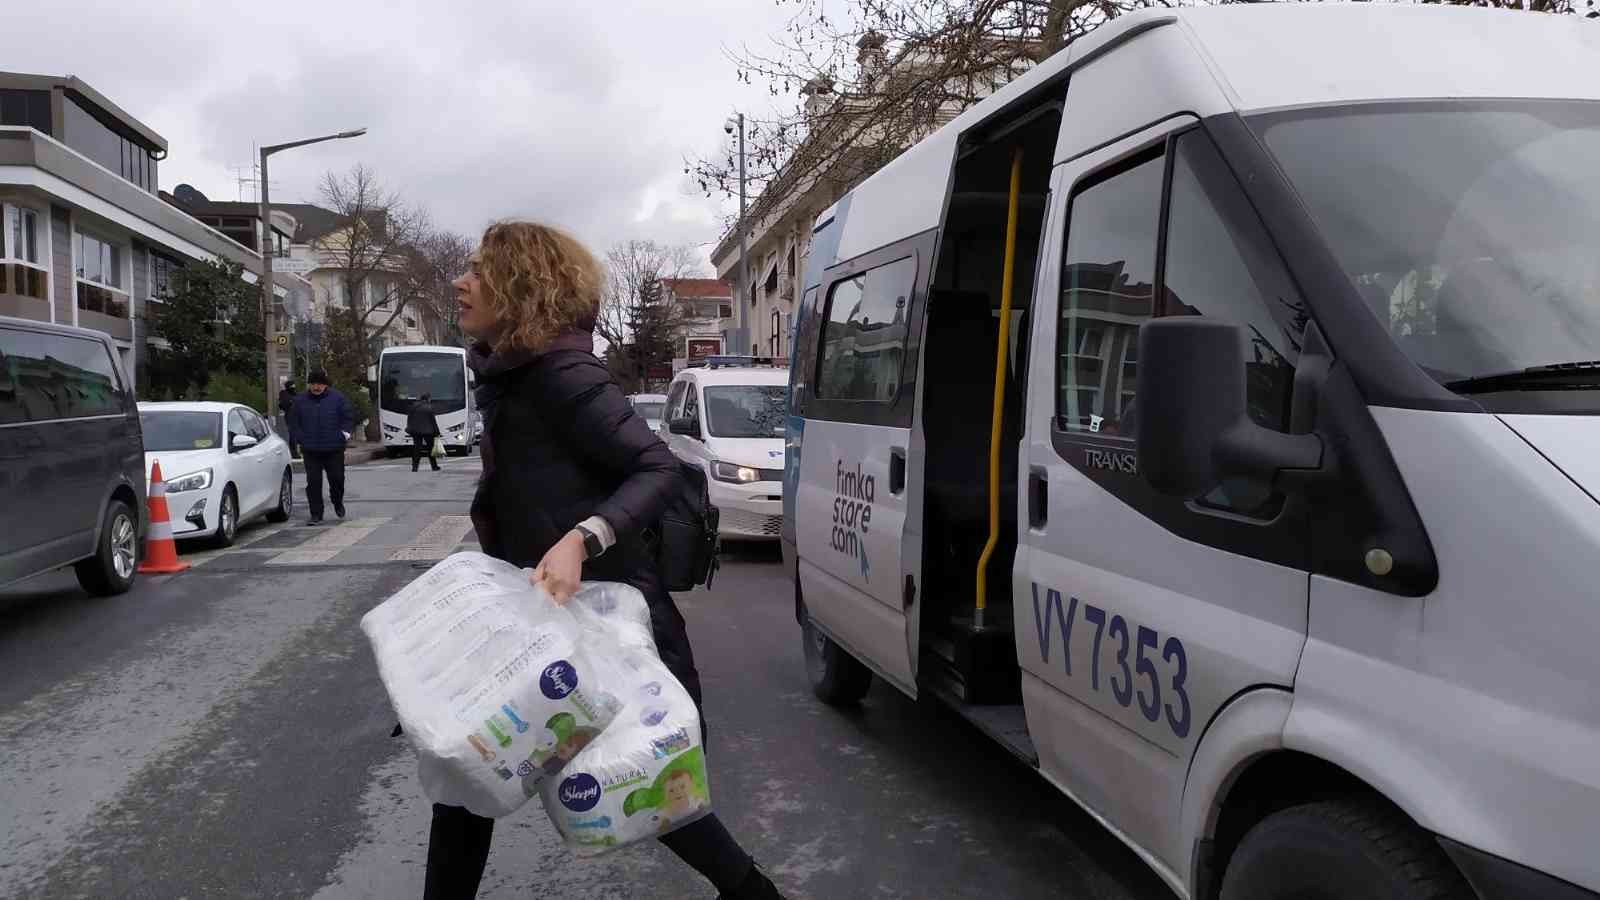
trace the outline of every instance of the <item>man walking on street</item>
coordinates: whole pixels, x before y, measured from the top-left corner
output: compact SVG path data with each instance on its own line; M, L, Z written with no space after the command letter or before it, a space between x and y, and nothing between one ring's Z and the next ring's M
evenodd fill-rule
M289 417L296 399L293 380L287 380L283 386L278 397L278 407L280 415L284 419L285 428L288 429ZM291 429L288 437L291 456L296 459L300 458L300 449L293 436Z
M344 451L355 424L352 407L341 393L329 387L327 375L319 369L308 377L308 392L297 397L288 416L292 441L300 446L305 463L306 493L310 513L309 526L321 525L323 518L322 476L326 473L333 510L340 519L345 518L344 493Z
M413 472L418 471L420 459L425 455L428 459L433 471L439 471L440 467L437 460L433 455L433 442L441 435L436 417L431 408L431 395L424 392L413 406L408 416L407 432L413 440L412 457Z

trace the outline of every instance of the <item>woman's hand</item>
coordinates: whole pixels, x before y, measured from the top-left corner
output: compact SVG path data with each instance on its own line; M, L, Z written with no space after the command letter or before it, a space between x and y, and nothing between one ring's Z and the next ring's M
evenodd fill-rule
M579 588L582 578L582 566L587 557L583 536L578 531L571 531L546 553L530 577L531 583L544 587L560 605L565 605Z

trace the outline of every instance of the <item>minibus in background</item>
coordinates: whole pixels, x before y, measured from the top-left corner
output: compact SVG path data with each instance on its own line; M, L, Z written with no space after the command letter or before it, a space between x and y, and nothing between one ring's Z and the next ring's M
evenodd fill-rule
M831 704L859 701L875 677L909 695L942 698L1112 831L1184 898L1595 898L1600 887L1600 729L1597 573L1600 543L1600 24L1565 16L1435 6L1255 4L1135 12L1082 37L898 157L817 217L793 346L782 540L812 688Z
M379 411L383 445L390 455L409 450L413 443L406 431L407 417L423 394L430 395L430 406L436 417L447 452L452 455L468 455L475 444L479 425L472 390L476 378L468 367L466 350L457 346L392 346L381 351L378 367Z

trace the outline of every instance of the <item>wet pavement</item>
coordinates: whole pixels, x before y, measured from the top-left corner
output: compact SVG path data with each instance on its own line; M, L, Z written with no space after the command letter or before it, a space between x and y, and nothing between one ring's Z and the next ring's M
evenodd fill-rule
M196 567L184 575L144 579L126 596L100 601L82 595L69 575L49 576L0 592L0 897L420 897L429 815L406 741L388 737L395 720L358 623L365 612L447 552L474 545L465 512L478 460L448 460L443 474L410 473L408 463L376 463L350 468L350 521L323 529L255 525L227 552L184 550ZM1083 898L1168 900L1172 896L1135 856L1031 772L955 716L877 684L858 711L840 712L816 702L807 689L792 601L775 548L732 548L714 590L680 596L705 686L713 802L728 825L791 898ZM584 860L564 849L536 803L499 822L480 897L711 898L715 891L664 849L650 844Z

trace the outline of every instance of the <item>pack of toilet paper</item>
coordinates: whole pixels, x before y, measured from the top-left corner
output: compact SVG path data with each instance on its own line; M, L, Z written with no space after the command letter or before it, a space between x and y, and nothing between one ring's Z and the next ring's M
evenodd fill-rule
M512 813L538 792L541 781L553 776L604 730L617 713L632 680L616 649L591 645L597 616L591 616L587 627L514 566L478 553L458 553L444 560L363 617L362 627L372 645L381 676L404 730L417 749L422 788L434 802L463 806L478 815L498 817Z

